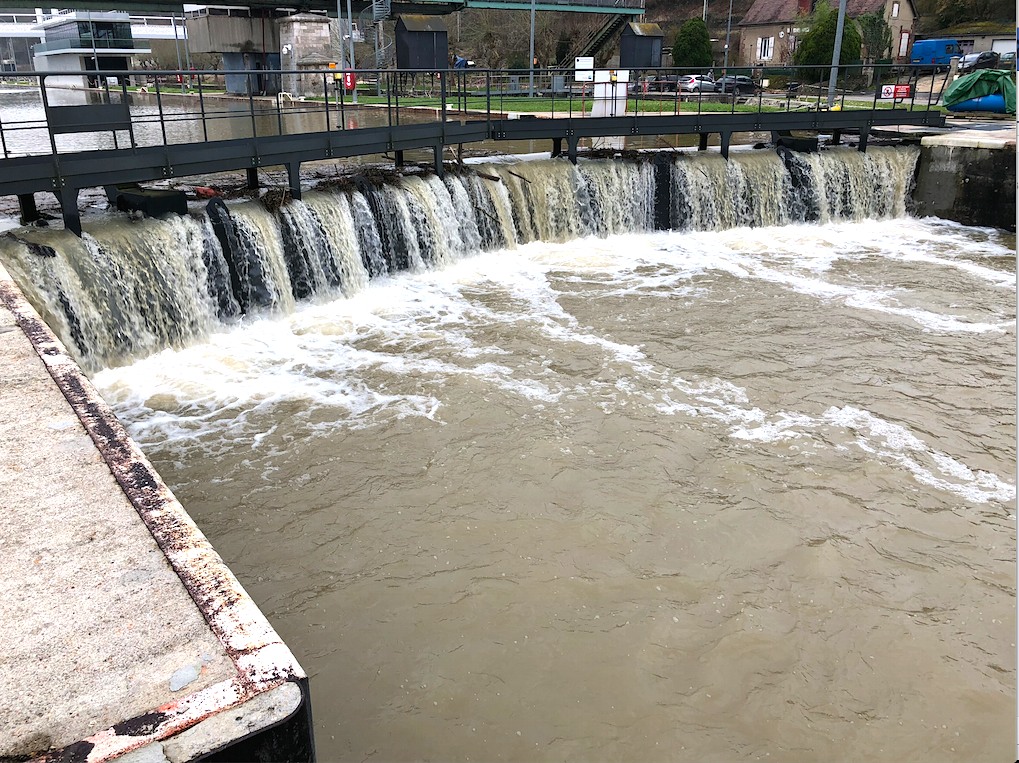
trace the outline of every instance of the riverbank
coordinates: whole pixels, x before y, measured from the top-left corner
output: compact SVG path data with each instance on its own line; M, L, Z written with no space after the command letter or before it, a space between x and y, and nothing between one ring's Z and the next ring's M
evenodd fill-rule
M136 750L148 760L174 763L193 759L258 734L263 740L244 744L266 744L275 726L304 727L309 755L307 679L300 666L60 344L0 266L0 433L0 501L5 517L0 529L0 575L6 584L0 610L5 632L4 656L0 661L0 684L12 689L0 694L0 718L5 719L0 749L1 760L26 760L46 755L95 763Z

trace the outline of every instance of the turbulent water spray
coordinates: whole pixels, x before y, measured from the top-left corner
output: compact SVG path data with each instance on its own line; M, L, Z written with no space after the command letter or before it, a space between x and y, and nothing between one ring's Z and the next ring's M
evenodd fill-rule
M34 305L88 371L125 363L165 347L186 345L206 335L215 326L250 312L289 313L297 301L355 294L372 280L401 271L440 268L478 251L512 247L532 241L566 241L574 238L652 231L657 207L667 209L670 228L681 230L713 230L733 227L902 216L918 154L915 148L873 148L866 153L845 149L813 154L737 151L727 160L716 154L676 154L667 161L593 160L574 166L563 159L486 165L445 176L411 176L383 182L358 178L349 190L313 192L272 212L256 201L229 206L215 199L204 214L136 222L114 219L90 227L83 241L62 233L35 231L3 239L0 256ZM57 256L39 256L40 245L52 247Z

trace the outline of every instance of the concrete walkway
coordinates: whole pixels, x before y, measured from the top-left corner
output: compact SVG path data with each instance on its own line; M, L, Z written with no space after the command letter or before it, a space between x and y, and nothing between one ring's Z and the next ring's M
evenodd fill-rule
M96 763L130 753L125 759L154 763L187 761L290 717L304 701L305 675L298 664L70 358L0 266L0 516L0 577L4 582L0 603L4 640L0 660L0 759L46 759Z

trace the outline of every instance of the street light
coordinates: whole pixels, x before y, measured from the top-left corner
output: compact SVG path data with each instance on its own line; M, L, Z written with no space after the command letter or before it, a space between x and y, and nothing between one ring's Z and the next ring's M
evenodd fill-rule
M847 5L847 0L841 0L839 10L832 62L832 67L830 71L827 102L830 110L833 105L835 98L835 89L838 73L838 66L840 58Z
M729 5L726 36L724 52L724 58L723 71L727 72L728 61L732 20L732 14L733 0L730 0Z
M530 35L529 58L529 97L534 98L534 77L535 47L535 0L531 0L530 17Z

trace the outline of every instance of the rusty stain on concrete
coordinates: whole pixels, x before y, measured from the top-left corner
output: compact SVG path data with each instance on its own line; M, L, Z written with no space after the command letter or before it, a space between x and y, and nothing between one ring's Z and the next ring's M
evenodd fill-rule
M97 448L101 456L236 669L234 677L206 687L133 718L126 719L97 734L44 755L40 760L50 763L98 763L171 736L284 683L307 680L304 671L142 453L56 337L34 311L8 276L0 267L0 304L9 310Z

